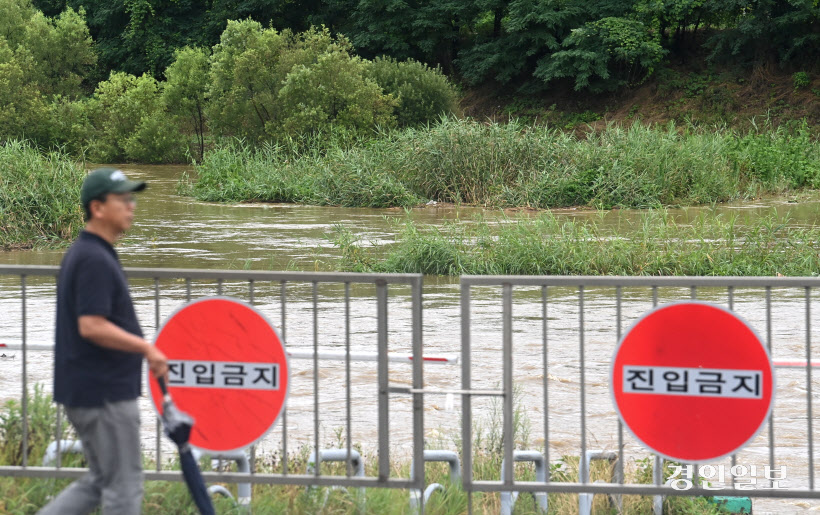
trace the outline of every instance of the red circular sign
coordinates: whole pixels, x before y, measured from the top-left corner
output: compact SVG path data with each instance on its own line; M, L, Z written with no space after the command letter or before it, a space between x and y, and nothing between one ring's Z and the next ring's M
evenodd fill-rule
M756 334L743 320L722 307L699 302L686 302L661 306L647 313L633 325L620 341L614 355L611 376L613 400L623 423L640 442L666 458L683 462L702 462L716 460L734 453L754 438L766 421L773 405L774 377L771 360L766 349Z
M191 446L210 452L225 452L245 448L262 438L275 424L285 404L288 391L288 362L284 345L275 330L265 317L251 306L234 299L222 297L209 297L194 301L179 309L167 319L157 334L155 345L168 357L170 370L168 380L169 392L178 408L194 417L195 421L190 439ZM159 411L163 398L156 381L149 371L149 384L154 405Z

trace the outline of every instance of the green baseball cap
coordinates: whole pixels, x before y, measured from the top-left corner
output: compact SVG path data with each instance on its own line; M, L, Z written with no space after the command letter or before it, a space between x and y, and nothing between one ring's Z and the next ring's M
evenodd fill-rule
M81 202L84 207L88 205L92 199L96 199L107 193L117 193L138 192L146 189L146 183L143 181L130 181L121 170L109 167L103 167L91 171L85 178L82 184L81 191Z

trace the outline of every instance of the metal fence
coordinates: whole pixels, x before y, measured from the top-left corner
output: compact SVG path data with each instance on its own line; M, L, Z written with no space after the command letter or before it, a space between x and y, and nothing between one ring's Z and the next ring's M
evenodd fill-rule
M812 328L816 326L812 305L820 280L813 278L599 277L565 277L465 276L461 278L463 486L467 492L527 492L604 494L617 502L626 494L655 496L655 512L660 513L662 496L721 496L820 499L820 491L816 490L813 428L814 348ZM777 378L776 402L771 419L751 445L726 463L691 467L691 489L672 488L661 473L663 462L656 456L652 464L653 484L639 484L634 479L634 464L648 454L625 430L611 406L607 373L611 358L625 328L655 305L694 298L720 304L740 314L758 331L774 360ZM528 404L543 407L536 425L543 442L537 449L549 464L556 460L553 442L577 434L577 447L560 453L578 457L577 481L552 481L548 470L544 481L516 481L514 464L522 442L516 441L516 396L524 388L524 396L538 396ZM499 396L503 405L503 469L500 478L475 477L474 464L476 432L471 421L473 405L488 396ZM496 353L500 386L493 391L478 391L488 384L485 377L475 377L476 334L486 340L488 331L494 335L486 345L502 348ZM752 464L761 471L788 470L787 487L774 476L748 489L749 482L726 473L727 484L715 491L716 471L750 471ZM613 474L599 482L590 482L590 458L615 458ZM576 389L568 395L556 395L555 369L573 368ZM680 413L680 420L668 422L686 424L686 413ZM564 409L567 416L553 413ZM569 399L572 409L565 409Z
M423 380L421 360L422 336L422 275L407 274L302 273L129 268L125 270L131 284L136 308L143 322L152 312L155 332L164 316L195 296L228 295L248 301L275 322L292 358L308 358L310 365L300 372L312 379L303 382L308 390L300 402L292 396L269 440L274 440L269 446L280 456L279 473L259 473L251 452L250 475L236 472L204 472L206 482L289 484L312 486L372 487L421 489L424 483L423 450L423 395L414 393L409 411L390 404L388 382L392 364L401 361L409 384L420 390ZM33 350L49 349L53 323L39 321L39 337L31 335L31 317L53 317L57 266L0 266L0 309L2 313L0 347L19 350L23 442L22 465L0 467L0 476L66 478L80 477L86 470L61 465L59 444L63 441L63 420L58 410L56 466L39 466L27 462L29 377L34 372L29 366ZM293 412L301 412L298 435L303 449L317 450L326 445L328 410L319 400L333 394L332 403L345 408L336 410L335 423L341 424L342 458L347 464L344 475L332 475L322 470L320 453L301 464L303 471L290 462L295 453ZM409 441L401 443L412 447L413 477L396 477L397 466L391 459L391 427L399 424L412 426ZM358 453L352 446L355 428L374 421L376 468L369 475L355 466ZM171 457L156 420L155 470L146 471L146 480L181 480L178 472L163 469L163 457ZM352 363L372 358L376 384L357 384L352 374ZM373 394L366 404L377 406L375 415L356 416L353 389L365 387ZM335 370L340 379L331 387L319 387L328 366L319 362L329 357L343 364ZM336 339L328 352L326 339L331 332ZM41 371L40 376L50 378L50 371ZM401 342L392 342L397 333L401 335ZM388 331L388 321L397 327Z
M290 351L308 359L299 379L305 390L292 399L267 445L280 455L279 472L260 472L252 452L250 472L205 472L207 482L403 488L416 493L411 505L424 507L425 461L436 460L434 452L425 458L425 402L437 395L455 395L461 402L460 436L461 484L468 495L468 512L473 512L474 492L502 493L502 512L510 512L520 492L533 492L536 506L547 507L547 493L579 494L581 512L590 508L592 495L603 494L619 504L623 495L654 496L656 513L663 496L722 496L816 499L812 400L814 387L812 328L817 326L812 306L820 278L679 278L465 276L459 281L460 303L444 322L422 324L422 275L127 269L140 319L152 318L155 331L165 315L193 297L218 294L246 299L275 322ZM612 408L607 377L610 360L625 327L655 305L685 299L698 299L724 305L747 319L761 335L777 366L777 397L771 420L750 446L727 462L693 468L692 488L678 489L667 484L662 460L654 457L625 431ZM33 349L47 348L51 337L56 267L0 266L0 343L20 349L20 398L26 415L30 375L50 380L50 362L29 369ZM441 331L458 348L455 326L460 323L461 372L444 374L425 384L424 365L456 360L423 361L422 333ZM343 474L327 474L319 454L307 461L320 465L298 470L289 460L297 448L322 449L337 423L340 450L331 457L348 463ZM84 470L61 466L59 451L54 468L26 463L25 440L22 466L0 466L0 476L39 477L79 477ZM785 488L769 477L749 490L741 486L737 466L789 471ZM364 434L371 434L377 464L368 474L353 465L358 452L352 446ZM156 422L155 469L146 473L146 480L181 480L178 472L163 469L163 455L168 453ZM502 468L490 471L476 466L489 447L503 454ZM397 449L409 450L410 473L397 476ZM727 485L716 493L714 471L718 466L729 471ZM605 476L596 478L590 463L600 459L612 464ZM638 470L651 471L652 484L637 481ZM341 365L319 364L325 351ZM63 421L59 420L55 442L62 440ZM374 356L366 371L359 360ZM458 469L457 460L447 453L453 471ZM356 432L366 426L371 433Z

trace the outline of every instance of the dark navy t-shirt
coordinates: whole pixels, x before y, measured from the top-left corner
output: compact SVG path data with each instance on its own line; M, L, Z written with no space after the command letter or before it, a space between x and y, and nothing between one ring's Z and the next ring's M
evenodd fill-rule
M70 407L90 407L101 406L106 402L136 399L141 394L142 354L120 351L103 347L79 336L78 317L85 315L100 315L126 331L142 337L142 333L136 316L125 276L114 248L101 237L83 230L63 257L57 283L57 304L54 391L54 401Z

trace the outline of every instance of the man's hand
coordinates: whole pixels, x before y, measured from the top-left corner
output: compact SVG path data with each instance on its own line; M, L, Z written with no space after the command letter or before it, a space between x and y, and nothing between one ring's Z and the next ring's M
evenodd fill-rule
M166 378L169 370L167 357L156 347L152 345L149 345L145 353L145 357L148 363L150 369L156 378Z
M143 354L148 362L151 372L157 377L166 377L168 373L168 361L166 356L157 348L143 338L128 332L101 316L95 315L85 315L78 318L78 328L81 336L103 347L118 350Z

